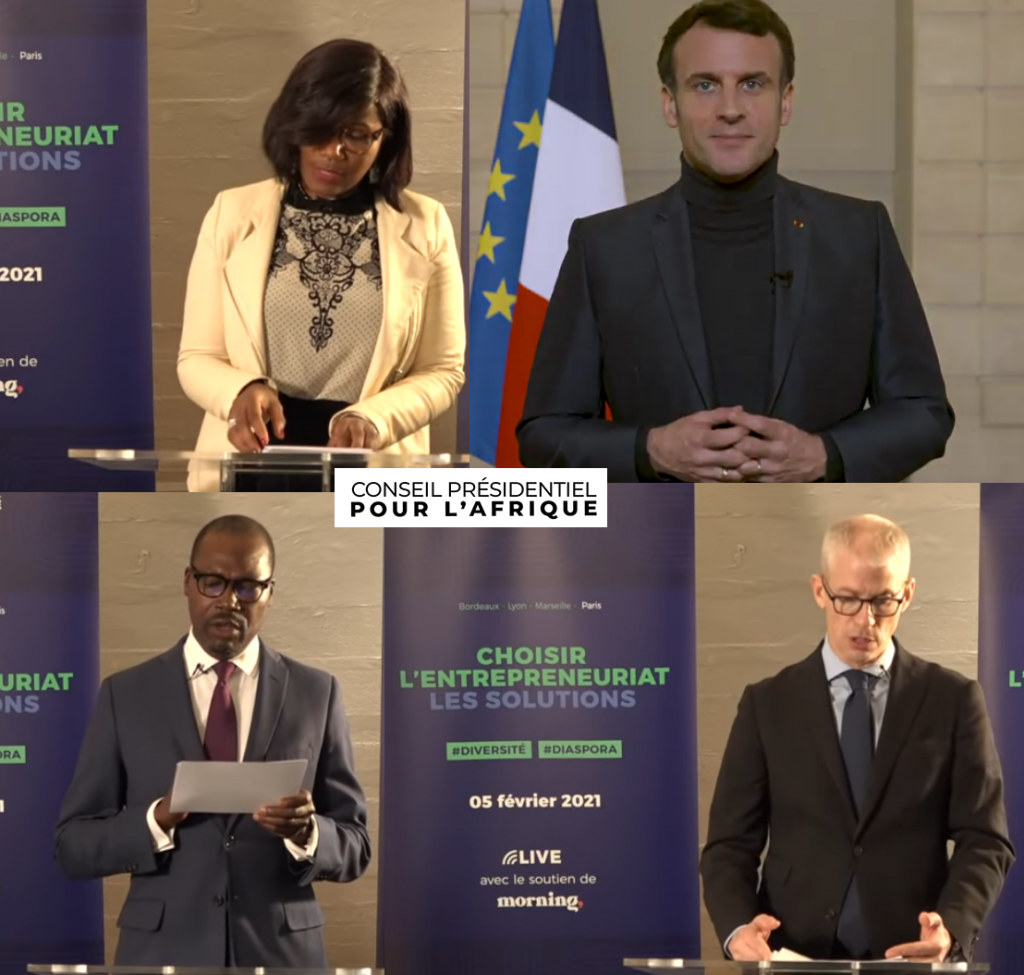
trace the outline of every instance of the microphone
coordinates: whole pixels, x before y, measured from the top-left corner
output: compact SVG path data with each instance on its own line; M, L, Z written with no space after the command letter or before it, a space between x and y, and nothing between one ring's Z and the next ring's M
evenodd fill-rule
M792 287L793 279L793 271L784 272L773 272L770 278L773 296L776 291L776 281L781 282L783 286L788 289Z
M215 664L205 667L200 663L197 664L192 673L187 680L190 682L199 677L212 671L216 665Z

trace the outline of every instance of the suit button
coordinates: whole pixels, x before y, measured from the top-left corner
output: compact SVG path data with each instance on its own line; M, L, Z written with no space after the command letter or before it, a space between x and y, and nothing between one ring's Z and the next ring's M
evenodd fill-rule
M836 911L833 909L828 909L825 914L826 920L831 921L835 920L836 916Z
M856 857L860 857L863 852L862 846L858 845L853 848L853 855Z
M235 844L235 840L234 836L228 836L225 841L225 849L231 849Z
M216 895L213 899L213 904L218 907L223 906L225 902L224 896L220 895Z

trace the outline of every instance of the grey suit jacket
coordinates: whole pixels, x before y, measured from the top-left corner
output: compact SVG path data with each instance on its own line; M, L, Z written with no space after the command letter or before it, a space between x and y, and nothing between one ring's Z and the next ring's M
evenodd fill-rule
M313 880L352 881L364 873L370 858L364 794L354 774L349 729L336 678L280 655L260 641L260 678L244 761L310 759L303 787L312 791L320 838L313 862L295 861L282 842L248 816L191 815L177 828L174 851L156 854L145 816L151 803L168 793L178 760L204 761L183 662L184 639L170 651L104 680L56 830L56 859L71 878L92 879L128 872L131 887L118 921L121 933L114 963L122 965L325 967L327 960L322 933L323 915L312 886Z

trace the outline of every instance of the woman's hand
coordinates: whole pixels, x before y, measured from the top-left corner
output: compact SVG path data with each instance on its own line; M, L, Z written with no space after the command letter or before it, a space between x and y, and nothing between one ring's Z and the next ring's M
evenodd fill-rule
M283 438L285 427L284 411L276 392L264 382L254 382L243 388L230 407L228 422L228 439L236 449L244 453L258 453L270 442L266 421L272 422L277 438Z
M365 418L357 414L345 413L336 417L332 423L328 447L335 448L357 448L375 450L380 442L380 435L375 425Z

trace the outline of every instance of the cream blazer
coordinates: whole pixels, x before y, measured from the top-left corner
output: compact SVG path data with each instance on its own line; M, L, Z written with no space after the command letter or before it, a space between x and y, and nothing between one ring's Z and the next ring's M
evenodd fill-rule
M464 381L465 327L464 287L452 226L444 207L435 200L407 190L402 195L402 213L377 197L378 234L382 276L383 324L358 402L349 408L374 422L381 436L381 449L403 453L430 453L429 423L452 405ZM185 394L206 412L195 450L216 453L234 452L227 436L227 413L240 390L255 379L268 378L263 306L265 289L285 186L273 179L220 192L204 219L189 272L177 373ZM214 465L191 463L187 485L190 491L219 491L218 472Z

